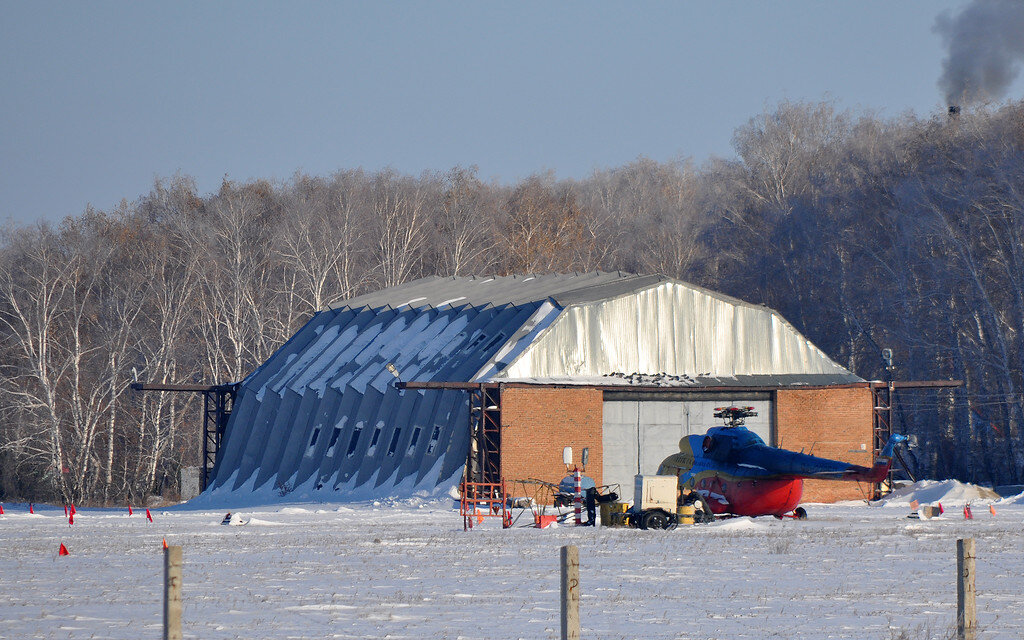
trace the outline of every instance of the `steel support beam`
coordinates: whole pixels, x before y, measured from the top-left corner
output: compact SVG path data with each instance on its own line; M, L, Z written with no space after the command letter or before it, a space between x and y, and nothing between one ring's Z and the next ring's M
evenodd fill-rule
M193 384L133 383L129 387L136 391L173 392L180 393L203 393L203 420L201 492L206 489L211 475L216 464L226 426L230 417L240 384L205 385Z

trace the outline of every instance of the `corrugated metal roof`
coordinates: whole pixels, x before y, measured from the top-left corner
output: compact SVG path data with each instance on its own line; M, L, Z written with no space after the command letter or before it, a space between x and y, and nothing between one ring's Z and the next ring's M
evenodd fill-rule
M599 300L639 290L666 279L664 276L648 276L618 272L594 272L585 273L499 276L427 277L398 286L334 303L329 309L366 307L377 308L388 306L395 308L410 306L414 308L469 305L474 306L536 303L550 298L562 305L585 300Z

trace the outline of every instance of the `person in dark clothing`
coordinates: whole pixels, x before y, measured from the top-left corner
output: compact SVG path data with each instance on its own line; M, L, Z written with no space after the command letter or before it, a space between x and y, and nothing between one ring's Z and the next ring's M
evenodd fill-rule
M596 526L596 505L598 500L599 494L596 487L591 487L586 490L585 497L585 505L587 513L587 519L586 526Z

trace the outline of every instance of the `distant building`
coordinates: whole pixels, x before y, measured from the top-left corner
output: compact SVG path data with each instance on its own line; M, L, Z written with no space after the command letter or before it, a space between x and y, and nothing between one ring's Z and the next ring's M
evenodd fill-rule
M508 480L528 478L556 481L563 475L562 446L591 449L588 472L599 484L618 483L631 488L634 473L654 473L662 459L678 451L679 439L721 423L711 416L715 407L736 404L756 407L759 415L746 423L770 444L864 465L871 464L874 425L871 384L832 361L776 312L663 276L597 272L584 274L492 277L431 277L344 301L318 313L267 361L242 382L210 483L216 492L274 491L318 498L362 498L436 493L460 481L468 453L487 447L500 463L500 475ZM869 489L855 484L806 482L805 501L864 497ZM472 430L480 411L498 428L486 438ZM397 389L389 363L403 382L435 388Z

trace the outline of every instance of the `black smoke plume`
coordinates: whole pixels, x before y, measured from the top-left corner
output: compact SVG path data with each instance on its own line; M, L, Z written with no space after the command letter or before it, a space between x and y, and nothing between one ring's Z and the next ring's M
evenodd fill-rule
M1024 0L974 0L955 16L945 13L939 16L933 30L942 36L948 52L939 84L949 105L958 105L1001 98L1018 73L1020 64L1024 61Z

